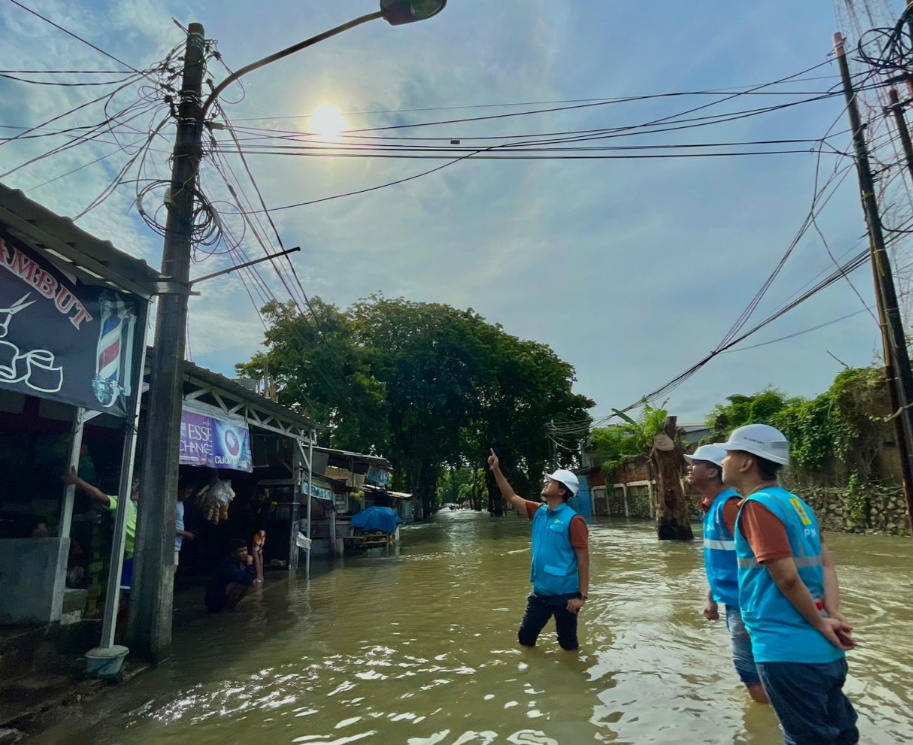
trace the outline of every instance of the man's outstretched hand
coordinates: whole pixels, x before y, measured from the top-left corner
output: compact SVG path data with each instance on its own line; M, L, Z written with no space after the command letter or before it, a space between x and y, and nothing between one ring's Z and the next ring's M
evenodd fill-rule
M499 469L499 459L494 450L491 448L491 454L488 458L488 465L491 470Z

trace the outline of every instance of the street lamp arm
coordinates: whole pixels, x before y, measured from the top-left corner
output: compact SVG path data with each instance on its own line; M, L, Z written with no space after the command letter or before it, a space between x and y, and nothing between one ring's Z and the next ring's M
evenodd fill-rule
M230 85L246 74L271 63L367 22L383 18L384 14L381 10L357 18L247 65L231 74L213 89L203 105L199 118L204 119L211 106L225 89Z

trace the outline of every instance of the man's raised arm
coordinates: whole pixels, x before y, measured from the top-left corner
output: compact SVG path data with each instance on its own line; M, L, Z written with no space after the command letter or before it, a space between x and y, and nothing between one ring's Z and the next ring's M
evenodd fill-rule
M522 514L526 514L526 500L516 494L500 469L499 459L492 448L491 453L488 459L488 464L495 478L502 495L516 510Z

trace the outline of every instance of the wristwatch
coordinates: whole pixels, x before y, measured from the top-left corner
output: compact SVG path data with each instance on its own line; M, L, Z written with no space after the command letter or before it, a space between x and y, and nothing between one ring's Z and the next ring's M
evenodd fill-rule
M589 598L588 597L587 595L581 592L578 592L577 595L578 595L578 599L585 601Z

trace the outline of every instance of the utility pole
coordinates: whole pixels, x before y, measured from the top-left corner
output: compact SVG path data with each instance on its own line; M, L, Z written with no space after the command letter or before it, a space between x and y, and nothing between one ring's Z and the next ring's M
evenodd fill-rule
M904 482L904 492L910 524L913 529L913 414L910 407L913 402L913 376L889 257L885 244L862 122L845 52L843 36L838 32L834 37L835 49L842 80L852 132L863 206L870 239L870 246L885 356L885 374Z
M896 88L892 86L889 91L890 108L894 118L903 149L908 170L913 177L913 145L907 125L904 112L904 108L900 101Z
M161 295L158 300L154 349L151 356L151 374L138 514L135 567L130 602L129 643L133 651L157 663L169 658L171 650L175 523L187 309L190 290L190 266L194 220L194 205L203 131L201 97L205 66L205 33L202 24L191 23L187 39L175 144L173 152L171 185L166 201L168 209L161 272L173 278L174 284L186 286L186 290Z
M549 467L553 472L557 467L557 446L555 436L555 427L554 420L551 420L547 426L547 434L549 449Z

